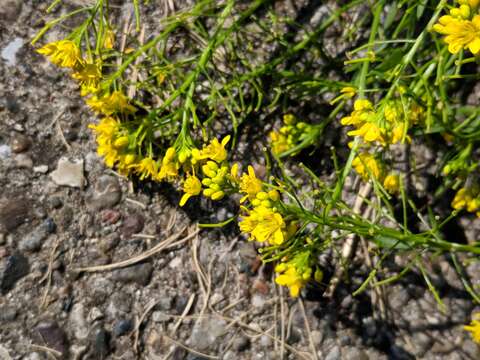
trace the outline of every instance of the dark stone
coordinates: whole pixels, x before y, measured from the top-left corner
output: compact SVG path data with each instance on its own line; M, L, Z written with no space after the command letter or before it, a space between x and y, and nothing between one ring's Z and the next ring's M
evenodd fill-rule
M144 226L144 219L142 215L138 214L134 214L127 216L124 220L121 229L121 231L124 237L128 237L134 234L141 232Z
M36 329L46 346L60 352L64 357L67 353L68 345L66 334L59 326L56 322L52 321L45 321L47 322L42 322L36 326Z
M91 344L91 359L96 359L100 360L106 358L110 352L110 334L101 326L99 326L94 328L91 334L90 340Z
M3 3L0 9L0 19L2 16L7 17L10 15L19 15L15 13L15 7L21 7L21 1L17 0L6 0L7 4ZM17 113L20 111L20 107L16 97L12 94L5 94L5 103L7 110L13 113Z
M122 319L117 322L114 327L113 332L113 336L117 337L121 336L129 332L133 329L133 322L129 319Z
M22 198L8 200L3 206L0 206L0 224L5 230L10 232L14 230L29 219L29 210L28 201Z
M5 264L3 270L0 270L0 288L2 295L7 294L15 286L16 282L28 274L30 270L28 259L20 253L16 253L8 257Z
M0 309L0 322L9 322L15 320L15 319L17 315L17 311L14 307L10 306L1 306Z
M61 197L57 196L54 196L49 199L49 204L51 208L56 209L60 208L63 204Z
M248 337L242 336L240 336L236 338L233 343L233 347L236 351L241 352L242 352L248 349L250 345L250 341Z
M119 269L114 271L112 277L115 280L125 283L131 283L133 282L143 286L145 286L149 283L153 269L152 263L140 263L142 264L133 265L125 268Z
M38 226L28 234L19 242L18 247L21 251L38 251L47 237L56 230L56 225L52 218L47 218L43 223Z

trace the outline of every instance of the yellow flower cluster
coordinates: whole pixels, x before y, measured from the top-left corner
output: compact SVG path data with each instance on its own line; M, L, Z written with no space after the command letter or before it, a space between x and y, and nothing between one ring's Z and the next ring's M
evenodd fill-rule
M476 313L478 314L475 314L470 324L465 326L464 327L465 330L470 332L474 341L479 344L480 344L480 313Z
M104 161L107 166L112 168L116 165L120 173L125 175L129 173L131 165L135 163L136 159L136 155L128 150L129 139L128 138L128 132L124 129L122 127L119 121L112 117L106 117L101 119L98 125L90 124L88 127L95 131L97 144L97 153L104 158Z
M392 194L399 192L400 180L399 175L395 173L386 174L384 165L373 155L368 152L362 152L355 157L352 163L352 166L359 175L366 181L371 178L383 183L385 190Z
M373 105L369 100L363 99L359 99L354 102L354 111L348 116L341 118L341 124L345 126L351 125L357 129L348 132L348 136L360 136L367 145L376 142L384 147L388 145L406 141L410 141L410 139L406 134L407 128L407 124L404 113L402 104L398 101L394 100L386 102L383 107L383 112L375 109ZM411 112L413 116L410 122L418 121L419 113L418 107L412 108L415 110Z
M464 49L468 49L472 54L476 55L480 50L480 14L476 14L479 4L479 0L459 0L458 3L459 6L451 9L449 15L445 15L440 18L437 23L433 26L433 30L445 36L444 40L448 45L449 53L456 54Z
M480 187L475 185L470 187L464 187L458 190L452 202L451 206L456 210L460 210L464 209L469 212L476 213L477 216L480 217Z
M95 95L88 99L86 102L94 112L102 114L108 116L121 113L126 114L130 114L135 112L136 108L129 104L129 99L120 91L115 91L110 94L106 94L100 97L100 98Z
M278 264L275 268L275 272L279 275L274 279L277 284L288 287L290 291L290 295L293 297L298 297L301 289L311 280L312 274L311 253L308 251L304 251L297 254L289 261L287 260ZM319 268L314 273L314 278L316 282L321 282L323 278L323 274Z
M298 122L294 115L290 114L286 114L283 118L283 122L284 124L278 131L274 130L269 134L271 145L272 152L277 155L282 153L292 148L296 145L301 141L303 136L309 132L312 126L304 122Z
M102 76L101 67L102 69L101 61L88 61L81 56L81 52L78 46L75 42L68 40L62 40L50 43L49 43L38 49L37 52L49 58L51 62L58 66L73 69L72 78L78 81L81 88L81 95L83 96L97 92L99 83Z

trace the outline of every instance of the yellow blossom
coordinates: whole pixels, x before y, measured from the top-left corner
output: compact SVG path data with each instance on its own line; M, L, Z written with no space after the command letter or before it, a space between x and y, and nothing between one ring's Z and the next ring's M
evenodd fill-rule
M156 178L158 172L157 169L158 167L156 161L152 159L154 158L149 157L145 157L137 164L133 165L137 174L139 175L140 180L144 180L145 178L149 178L149 177L153 179Z
M75 70L72 74L72 78L78 80L81 87L81 96L87 96L85 95L96 93L98 90L98 85L102 75L101 70L101 66L97 63L82 63L81 65L76 67Z
M73 42L69 40L62 40L50 43L49 43L38 49L37 52L45 56L49 57L50 61L56 65L63 67L73 68L80 62L82 61L80 50L77 45Z
M239 202L244 202L248 197L251 201L255 198L256 194L262 190L262 181L257 178L254 170L252 166L248 166L248 173L241 176L240 183L240 192L246 195Z
M202 187L202 185L199 179L194 175L190 176L188 176L183 185L183 189L184 193L181 199L179 205L183 207L190 197L200 194Z
M167 179L172 179L178 176L178 168L175 160L176 152L174 147L167 148L167 150L162 160L161 166L157 176L156 176L155 180L160 181Z
M385 177L383 184L384 187L389 193L394 194L398 192L399 190L400 183L399 179L399 175L395 174L390 174Z
M341 89L340 92L342 94L346 97L349 98L351 98L355 96L357 91L354 87L345 87Z
M289 287L291 297L298 297L301 289L305 286L308 280L303 279L302 274L298 273L294 266L288 267L284 272L279 271L284 269L277 266L274 271L282 273L276 277L275 282L280 285Z
M360 128L356 130L350 131L348 133L349 136L359 136L363 137L364 140L368 142L378 141L382 142L383 141L381 129L375 124L371 122L368 122L363 124Z
M104 41L104 45L103 43L105 49L113 49L115 40L115 33L110 29L108 29L105 33Z
M480 344L480 314L476 313L478 314L475 314L473 319L471 323L468 325L464 326L465 330L470 332L472 337L475 342Z
M107 166L112 168L119 159L119 155L118 151L114 146L114 142L117 136L120 132L120 124L117 120L112 117L106 117L101 119L98 125L90 124L88 127L95 131L96 138L97 144L97 153L104 158L104 161Z
M449 15L445 15L440 18L438 23L433 26L433 30L441 34L446 35L445 41L448 45L448 49L452 54L456 54L463 49L468 48L475 56L480 50L480 15L475 15L471 20L467 20Z
M374 156L368 153L361 153L353 160L352 165L358 174L366 181L371 175L376 179L380 179L382 171L381 166Z
M273 153L278 155L288 150L290 146L289 145L287 141L287 136L277 131L271 131L269 135L272 147L271 148Z
M230 141L230 136L228 135L220 142L215 138L206 146L204 146L202 150L192 149L192 155L195 160L203 160L208 159L213 160L217 162L221 162L225 160L228 156L227 152L225 148L226 144Z
M129 100L122 92L118 91L114 91L109 95L105 95L99 98L97 96L93 96L85 102L97 113L102 113L106 115L111 115L115 113L133 113L137 110L135 107L129 104Z
M260 242L267 242L273 245L279 245L284 242L285 238L283 230L285 229L285 223L282 216L278 213L269 208L262 206L258 206L249 211L247 216L243 217L239 224L240 229L242 232L250 234L250 240L254 240Z

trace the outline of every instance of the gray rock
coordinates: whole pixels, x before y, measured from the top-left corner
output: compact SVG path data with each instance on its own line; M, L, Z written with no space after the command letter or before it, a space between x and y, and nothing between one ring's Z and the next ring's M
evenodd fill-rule
M1 54L2 59L10 66L15 66L16 64L17 58L17 54L24 44L24 42L22 38L16 37L11 41L2 49ZM14 128L16 128L15 125Z
M33 161L29 155L25 154L19 154L14 157L16 167L22 169L32 169L33 167Z
M47 322L42 322L36 326L36 330L40 336L42 340L46 346L55 350L61 353L65 356L67 352L68 347L67 338L65 332L59 326L56 322L52 321L45 321Z
M3 266L0 265L0 288L2 295L5 295L15 286L16 282L28 274L30 270L28 259L20 253L16 253L8 257L5 262Z
M219 337L223 336L226 330L226 323L224 320L214 317L205 317L197 320L194 326L190 337L188 343L194 348L200 350L206 350L217 342Z
M330 349L325 358L325 360L341 360L341 351L339 347L340 346L335 345L334 347Z
M85 345L72 345L70 349L70 354L72 359L75 360L79 360L83 359L84 356L88 349L89 348Z
M171 319L170 315L163 313L165 312L159 311L154 311L152 314L152 320L157 323L167 322Z
M0 8L0 21L4 20L5 21L12 21L16 20L19 16L22 8L22 1L20 0L4 0L1 7Z
M76 303L73 307L70 313L69 318L69 322L73 331L73 333L76 339L81 340L88 338L88 330L87 323L85 317L85 309L82 303Z
M49 169L48 165L38 165L33 167L33 171L36 173L45 174L47 173Z
M88 320L92 323L98 320L103 318L104 316L101 310L97 307L93 307L90 311L88 316Z
M55 222L51 218L47 218L43 223L39 225L33 230L29 233L19 242L18 246L19 250L24 251L38 251L42 246L44 242L50 234L54 232L56 228Z
M132 214L125 217L125 218L122 225L121 230L123 236L125 237L129 237L134 234L141 232L144 226L144 219L142 215L138 214Z
M117 337L124 335L129 332L133 329L133 322L129 319L122 319L115 323L113 330L113 334L116 338Z
M116 270L113 272L112 277L114 280L119 281L125 283L136 283L140 285L145 286L149 283L153 269L152 263L142 263L139 264Z
M120 236L116 233L112 233L107 235L100 240L99 245L100 249L105 253L107 253L114 249L118 244L120 240Z
M347 360L369 360L369 358L367 354L361 349L354 347L349 346L342 349L342 359Z
M13 138L10 145L11 148L14 153L21 153L29 149L31 143L29 138L26 136L22 134L16 134Z
M10 158L12 152L10 146L3 144L1 145L0 146L0 159L2 159L2 160Z
M17 311L14 307L10 306L7 306L3 305L5 306L0 306L0 322L9 322L14 320L17 316ZM0 358L1 360L1 356Z
M53 181L58 185L62 185L72 187L82 188L84 185L84 163L83 159L71 161L63 157L59 159L56 170L53 171L50 175Z
M10 232L14 230L29 219L30 208L28 202L23 198L18 198L16 199L10 199L4 202L4 204L0 206L0 224L6 231Z
M106 208L110 208L116 205L121 199L121 189L117 179L114 177L105 175L99 178L96 183L94 190L87 200L87 205L91 210L96 211Z

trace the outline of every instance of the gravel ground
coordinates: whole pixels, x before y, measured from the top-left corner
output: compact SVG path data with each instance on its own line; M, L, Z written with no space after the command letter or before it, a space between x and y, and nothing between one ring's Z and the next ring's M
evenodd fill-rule
M0 12L0 352L0 359L167 359L252 359L479 359L479 350L462 328L475 310L448 258L440 258L427 269L445 304L445 312L441 312L419 273L414 272L380 292L368 290L356 297L350 295L368 275L359 258L352 268L350 281L338 289L335 299L328 301L322 298L323 287L307 289L303 301L291 299L271 281L272 270L261 265L252 244L245 242L234 228L197 232L194 219L221 221L230 216L226 207L211 209L208 203L199 202L182 211L176 206L179 196L171 187L155 185L138 186L118 177L103 166L96 154L94 142L87 128L93 117L79 100L76 85L57 69L32 52L29 40L42 25L41 12L46 7L43 1L5 0ZM463 225L469 231L468 238L478 238L478 220L468 219ZM477 263L465 268L478 287L480 269ZM399 257L391 259L388 268L398 270L405 260ZM116 263L130 259L128 266ZM101 265L118 264L104 270Z

